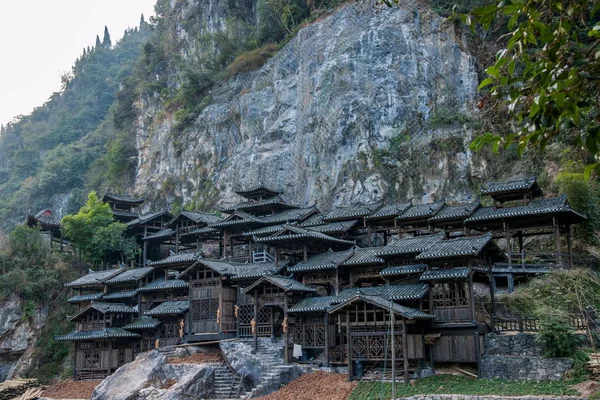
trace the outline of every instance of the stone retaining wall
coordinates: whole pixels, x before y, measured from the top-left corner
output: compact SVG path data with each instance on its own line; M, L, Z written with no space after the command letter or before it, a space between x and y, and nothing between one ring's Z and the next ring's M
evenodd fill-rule
M441 394L437 395L420 395L403 398L398 399L411 400L585 400L585 397L565 396L505 396L483 395L458 395L454 394L452 395Z
M568 358L549 358L543 357L543 350L535 341L535 335L520 333L515 335L509 335L487 334L485 338L484 354L482 355L481 370L481 377L487 379L499 378L513 380L554 380L561 379L572 366L572 360Z

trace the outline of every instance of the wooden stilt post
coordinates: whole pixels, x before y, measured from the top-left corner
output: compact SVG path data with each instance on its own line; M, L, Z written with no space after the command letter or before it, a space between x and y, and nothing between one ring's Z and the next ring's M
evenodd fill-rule
M257 351L258 345L258 338L257 340L258 332L258 299L257 292L255 289L254 294L254 322L255 322L253 335L254 349L256 351Z
M329 313L325 311L324 323L325 321L325 366L329 367L329 345L330 347L329 338Z
M395 314L392 308L390 307L390 313L391 335L391 349L392 371L392 399L396 399L396 361L395 338ZM404 342L402 347L405 347Z
M353 378L352 354L352 344L351 340L350 321L350 313L348 309L346 311L346 327L347 333L346 331L347 341L347 349L348 371L348 380L352 380Z
M284 339L284 361L287 365L289 362L289 326L285 326ZM287 325L288 311L288 299L287 292L284 296L284 320Z
M469 278L469 298L471 314L471 321L476 321L475 306L474 296L473 283L473 274L472 272Z
M482 373L481 366L481 351L480 336L478 332L474 333L475 338L475 342L477 361L478 377L481 378L482 376L481 371Z
M572 269L573 266L573 262L572 245L571 229L571 225L569 223L567 226L566 238L567 236L567 249L568 253L569 265Z
M556 255L557 261L561 262L562 261L561 248L560 231L560 227L556 218L557 217L553 217L553 223L555 232L556 240Z
M407 341L406 322L405 318L402 318L402 351L404 363L404 380L405 384L409 384L409 365L407 345Z

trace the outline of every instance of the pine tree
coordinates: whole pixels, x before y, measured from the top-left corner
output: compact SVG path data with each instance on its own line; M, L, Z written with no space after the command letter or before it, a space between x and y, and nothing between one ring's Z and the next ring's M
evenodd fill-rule
M104 33L104 35L102 45L105 47L111 47L112 44L109 32L107 26L105 26Z
M3 124L0 124L0 137L4 136L5 132L5 128Z
M96 42L95 47L98 48L102 45L101 44L99 36L97 34L96 38Z
M141 28L146 22L145 21L144 15L142 12L140 19L140 23L139 24Z

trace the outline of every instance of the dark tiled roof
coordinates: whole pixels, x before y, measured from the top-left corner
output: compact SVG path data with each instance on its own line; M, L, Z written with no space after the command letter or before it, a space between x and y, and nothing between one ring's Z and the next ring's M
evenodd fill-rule
M266 224L283 223L300 221L308 217L308 216L316 211L316 209L311 207L312 208L299 208L287 210L271 215L264 216L260 217L261 221Z
M375 247L361 248L355 247L352 251L353 253L351 257L342 263L343 266L369 265L374 264L380 264L384 263L384 259L377 256L377 252L381 251L382 247Z
M409 209L396 218L398 222L399 221L407 221L417 219L428 218L432 217L438 213L444 206L446 202L442 201L432 203L416 205L411 206Z
M135 290L123 291L115 292L108 294L104 295L103 299L106 300L111 300L128 298L132 298L138 295L138 291L136 288Z
M511 181L497 182L488 182L483 185L481 191L482 195L490 195L498 193L517 191L531 189L536 183L536 176Z
M136 219L139 218L139 214L135 212L120 210L112 210L113 215L116 216L132 218Z
M474 256L478 255L488 243L492 241L492 235L489 231L488 233L480 236L463 237L441 241L434 244L426 250L419 254L416 258L418 260L426 260Z
M434 244L442 240L445 236L443 232L430 235L425 235L414 237L402 238L394 241L385 246L380 248L381 250L376 254L379 256L394 256L414 254L420 253L429 248Z
M169 237L173 237L175 234L175 230L171 229L162 229L162 230L144 237L143 236L142 240L148 240L161 239Z
M442 269L438 269L426 271L420 278L421 281L446 280L463 280L468 278L470 273L472 269L469 267L457 267L459 268Z
M127 223L127 226L130 227L140 224L145 224L151 220L165 216L170 220L173 218L172 214L165 210L164 210L156 212L143 215L142 215L138 218Z
M135 338L139 337L139 334L131 332L121 328L107 328L97 331L75 331L70 333L66 335L55 336L55 340L62 341L71 341L90 340L97 339L120 338Z
M201 254L197 252L187 252L185 253L179 253L171 255L163 259L155 261L147 261L147 265L152 266L173 265L191 263L197 261Z
M285 291L296 292L316 292L316 289L306 286L292 278L280 276L270 275L266 275L261 278L257 281L243 290L243 293L249 293L255 288L265 283L269 283L275 286L279 287Z
M94 300L98 300L102 298L103 297L103 293L101 291L100 293L96 293L73 296L67 300L70 303L76 303Z
M330 308L329 312L334 313L356 301L363 301L372 304L385 310L392 310L397 314L409 319L433 320L435 316L413 308L407 307L381 297L361 294L357 294Z
M189 310L189 301L185 300L183 301L170 301L164 302L152 309L145 312L144 314L148 316L172 315L183 314Z
M408 275L412 274L421 273L427 268L426 264L411 264L413 265L408 265L394 266L383 269L380 273L381 276L393 276Z
M200 223L210 224L210 223L222 221L222 218L216 215L207 213L203 213L187 211L184 210L179 214L187 217L195 222Z
M326 223L323 219L323 215L316 213L304 221L299 224L299 226L305 227L309 227L326 224Z
M276 267L274 262L252 263L239 263L223 260L219 260L200 258L198 263L209 268L223 276L229 276L233 279L244 279L257 278L265 275L277 273L287 265L286 261L281 263ZM178 278L186 274L189 270L189 269L179 274Z
M356 225L360 221L356 219L357 220L352 220L333 222L321 225L313 226L309 227L310 230L327 234L340 233L345 233Z
M144 267L142 268L137 268L125 270L120 274L116 276L105 281L106 284L113 284L131 282L135 282L144 277L155 269L152 267Z
M189 286L188 282L181 280L174 279L166 280L162 277L151 282L147 285L139 289L140 292L144 292L166 290L177 289L181 288L185 288Z
M399 216L409 209L412 205L412 203L399 203L395 204L384 206L375 212L365 217L366 220L373 219L377 219L393 217Z
M387 300L399 301L404 300L416 300L424 297L428 290L428 285L423 283L412 283L414 284L393 285L389 285L373 287L357 288L351 288L343 290L339 295L335 296L332 302L335 303L339 303L358 294L362 295L379 296Z
M264 224L264 221L260 217L256 217L248 213L241 211L236 211L228 217L221 221L209 224L210 227L217 228L223 228L238 225L243 225L251 223L258 224Z
M283 194L283 190L275 189L269 187L261 183L253 187L235 190L235 193L244 197L248 197L257 195L261 194L265 194L269 196L275 196Z
M122 328L132 330L153 329L157 327L162 323L160 321L149 316L143 316L138 318L131 323Z
M204 228L193 229L188 232L185 234L183 235L202 235L215 233L219 232L219 230L209 227L202 227Z
M230 207L222 208L220 212L229 213L233 212L237 210L250 210L270 206L275 206L280 209L283 208L298 208L288 204L282 199L278 196L276 196L271 198L263 200L251 202L242 202Z
M562 213L571 213L584 219L585 217L571 209L567 202L566 196L562 195L554 198L539 199L531 201L528 205L501 208L489 207L483 207L474 212L473 215L465 220L465 224L480 222L484 221L505 220L529 216L544 215Z
M433 217L429 218L429 222L436 222L454 220L461 219L465 219L472 215L481 205L479 200L473 202L461 204L451 205L445 207Z
M277 232L281 230L284 226L283 224L279 224L279 225L268 226L266 227L257 229L249 232L243 233L243 236L262 236L272 234Z
M292 273L310 271L333 269L337 268L341 263L349 258L354 254L352 249L338 252L329 251L322 253L309 256L306 263L302 262L288 268L288 271Z
M346 207L338 207L333 210L324 216L322 220L329 221L344 219L351 219L363 217L368 215L374 212L380 208L380 204L359 204Z
M144 198L137 198L132 196L126 195L121 195L109 193L107 193L103 196L102 200L104 203L109 202L128 203L134 205L139 205L143 203L144 202Z
M91 271L86 275L76 280L69 283L65 284L66 287L80 287L96 285L101 284L105 281L124 271L124 269L110 269L112 270L98 271Z
M132 314L137 313L136 309L125 304L121 303L93 302L87 306L69 319L70 321L74 321L80 316L84 314L89 310L93 309L103 314Z
M327 242L331 242L350 245L355 243L354 242L336 238L309 229L291 225L285 225L285 227L277 234L265 237L254 237L255 242L264 243L273 243L300 240L309 239ZM283 233L288 230L290 234L284 235Z
M36 214L34 218L42 224L47 225L60 226L60 219L52 210L48 209L45 209L40 211Z
M323 297L312 297L304 299L299 302L295 305L288 309L288 312L293 313L316 312L322 312L326 311L331 304L334 296L325 296Z

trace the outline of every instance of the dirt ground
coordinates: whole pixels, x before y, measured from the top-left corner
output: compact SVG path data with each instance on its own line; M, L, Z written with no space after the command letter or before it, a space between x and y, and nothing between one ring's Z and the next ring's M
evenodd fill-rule
M66 380L59 383L48 388L42 393L42 397L46 397L54 399L88 399L90 398L95 387L103 381L99 380L88 380L78 381Z
M208 351L210 352L198 353L194 354L188 357L171 357L168 359L168 363L173 364L195 364L218 363L224 363L224 360L220 351L221 350Z
M257 400L315 400L319 399L336 400L346 400L350 395L356 384L352 382L348 382L346 374L338 374L319 371L303 375L278 391L256 399Z
M583 396L588 397L599 392L600 390L600 383L597 382L592 380L588 380L572 386L572 388L576 390Z

